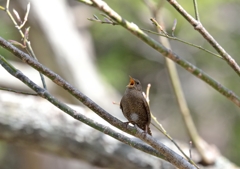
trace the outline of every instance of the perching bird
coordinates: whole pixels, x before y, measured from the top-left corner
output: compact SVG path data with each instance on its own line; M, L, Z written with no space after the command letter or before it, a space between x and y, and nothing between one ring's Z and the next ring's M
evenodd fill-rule
M142 92L142 88L141 84L139 80L135 79L130 76L130 81L126 88L126 90L122 98L120 103L120 107L122 111L124 116L128 119L128 121L134 125L136 125L150 135L152 135L151 131L149 126L151 121L151 115L150 111L149 106Z

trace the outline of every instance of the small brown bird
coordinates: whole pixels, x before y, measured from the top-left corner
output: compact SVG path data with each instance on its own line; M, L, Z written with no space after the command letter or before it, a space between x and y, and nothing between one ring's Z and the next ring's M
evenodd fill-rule
M142 88L141 84L139 80L135 79L130 76L130 83L127 85L125 93L122 98L120 103L120 107L122 111L124 116L128 119L129 122L126 123L131 123L134 125L136 125L150 135L152 135L151 131L149 126L151 121L151 116L149 107L147 102L142 92Z

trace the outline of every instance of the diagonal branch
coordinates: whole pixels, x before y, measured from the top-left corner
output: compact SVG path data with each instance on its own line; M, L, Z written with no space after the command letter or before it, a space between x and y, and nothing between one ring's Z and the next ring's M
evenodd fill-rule
M223 48L211 35L202 25L200 22L195 19L189 14L185 10L176 0L168 0L169 3L185 18L194 28L195 29L209 42L212 46L226 61L240 77L240 68L238 64L236 62Z
M51 79L52 81L66 90L85 105L109 123L114 126L126 132L139 138L144 141L150 145L155 149L154 153L159 157L164 156L167 161L181 169L193 169L194 167L187 161L184 158L165 146L165 145L148 135L144 135L140 129L129 126L129 124L126 128L125 124L107 112L86 96L82 93L72 86L58 75L42 65L37 61L25 53L19 50L6 41L7 45L11 45L13 54L16 52L16 55L31 66ZM74 118L81 121L86 124L99 130L108 135L117 139L123 139L122 135L118 133L114 133L110 132L109 128L105 126L96 125L98 123L80 114L55 98L46 90L40 87L33 82L22 73L6 62L6 60L0 54L0 63L9 73L17 78L27 85L33 90L40 96L46 99L53 104ZM135 145L135 143L130 143L130 145L137 148L138 146Z
M15 145L28 151L31 150L36 151L41 154L49 154L56 155L58 157L68 158L79 160L101 168L123 168L123 163L125 168L130 169L135 169L142 168L142 166L148 166L148 168L161 168L162 165L172 166L169 162L157 158L139 150L112 138L105 134L76 120L53 105L46 100L39 97L24 95L1 91L0 94L0 136L1 144L5 142L7 144ZM80 114L81 114L110 128L122 135L122 132L109 124L94 113L82 106L68 105ZM142 148L146 147L151 152L155 151L151 146L147 145L140 140L132 137L128 137L130 144L142 145ZM160 138L161 142L168 144L165 139ZM1 163L1 166L7 163L4 159ZM197 154L195 150L193 150L193 154ZM18 168L16 163L14 168ZM83 168L80 163L79 168ZM173 148L170 144L169 148ZM8 74L9 78L12 75ZM25 104L30 102L32 104Z
M164 56L172 60L191 73L211 86L216 90L225 96L239 107L240 107L240 98L234 93L228 89L223 86L212 78L207 74L200 69L180 57L172 51L168 49L150 37L140 29L139 28L136 24L128 22L128 21L124 19L117 13L113 10L104 2L100 0L92 0L94 6L98 7L97 8L105 13L115 21L135 35L145 42L150 46L160 53ZM78 1L82 2L81 0Z

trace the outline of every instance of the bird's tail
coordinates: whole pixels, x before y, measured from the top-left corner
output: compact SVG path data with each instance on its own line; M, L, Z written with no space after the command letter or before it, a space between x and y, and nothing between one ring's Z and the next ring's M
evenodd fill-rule
M151 130L149 126L147 126L147 133L152 136L152 134Z
M147 133L152 136L152 133L150 127L148 125L144 125L146 126L142 127L141 126L142 130L144 130L145 133Z
M147 125L140 125L142 126L137 125L137 127L141 128L144 132L146 134L147 133L152 136L152 133L150 127Z

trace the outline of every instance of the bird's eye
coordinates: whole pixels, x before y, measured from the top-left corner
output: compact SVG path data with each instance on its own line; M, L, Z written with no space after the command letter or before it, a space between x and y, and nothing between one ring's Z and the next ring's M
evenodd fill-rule
M136 84L139 85L139 82L137 80Z

